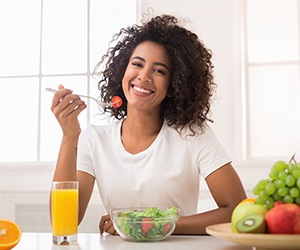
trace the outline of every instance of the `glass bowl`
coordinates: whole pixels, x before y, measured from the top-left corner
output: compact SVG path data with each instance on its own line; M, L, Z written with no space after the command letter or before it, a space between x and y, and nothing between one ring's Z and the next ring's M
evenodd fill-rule
M121 208L111 209L110 214L111 219L118 234L123 238L127 240L134 241L159 241L164 240L173 233L180 215L180 210L176 207L165 209L160 209L153 207L146 208L144 207L134 208Z

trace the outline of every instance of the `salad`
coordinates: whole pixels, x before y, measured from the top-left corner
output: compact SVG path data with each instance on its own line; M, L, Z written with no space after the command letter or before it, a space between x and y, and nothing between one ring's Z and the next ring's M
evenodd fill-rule
M135 241L156 240L161 240L167 237L174 231L176 223L179 217L179 209L175 207L170 208L163 210L161 210L155 207L151 207L144 209L140 208L129 210L112 210L111 217L114 223L116 229L120 235L124 237Z

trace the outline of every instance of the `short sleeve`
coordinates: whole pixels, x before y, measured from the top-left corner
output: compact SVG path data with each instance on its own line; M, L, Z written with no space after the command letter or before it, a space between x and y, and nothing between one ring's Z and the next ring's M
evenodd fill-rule
M201 146L197 147L198 153L197 151L196 158L197 156L196 161L199 168L200 174L205 180L208 176L219 168L231 162L230 158L220 143L215 134L213 130L209 127L207 127L204 133L199 138L200 141L201 139Z

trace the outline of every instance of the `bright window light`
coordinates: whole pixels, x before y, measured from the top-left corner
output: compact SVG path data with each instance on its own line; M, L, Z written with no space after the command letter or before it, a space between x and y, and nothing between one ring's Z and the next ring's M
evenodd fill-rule
M92 77L94 68L108 48L109 42L115 33L119 32L120 28L132 25L136 22L136 1L132 0L32 0L0 0L0 32L1 36L0 57L0 104L2 108L0 114L1 119L0 130L0 165L29 162L36 163L56 161L62 134L61 129L50 109L53 94L45 91L46 87L56 88L60 83L71 89L76 93L98 97L99 93L97 86L97 80ZM90 123L97 124L107 123L105 117L99 115L96 104L87 100L88 109L80 115L81 128L85 129Z

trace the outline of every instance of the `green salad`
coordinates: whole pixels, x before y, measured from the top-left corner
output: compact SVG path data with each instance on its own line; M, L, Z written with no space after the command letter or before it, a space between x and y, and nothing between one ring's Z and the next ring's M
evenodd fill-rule
M128 238L136 241L153 240L162 238L173 230L177 221L179 216L178 212L178 208L174 207L163 210L153 207L149 207L144 210L133 210L121 212L118 213L118 217L114 219L117 226Z

